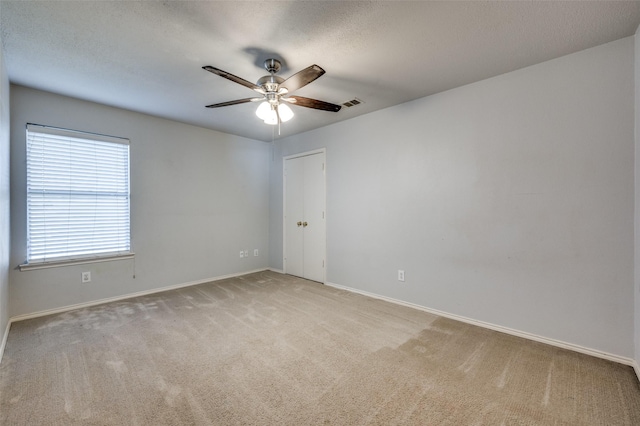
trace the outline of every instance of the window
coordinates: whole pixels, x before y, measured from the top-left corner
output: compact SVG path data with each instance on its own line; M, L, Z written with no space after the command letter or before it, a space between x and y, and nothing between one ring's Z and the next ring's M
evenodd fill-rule
M29 124L27 130L27 265L111 257L130 254L129 140L125 139Z

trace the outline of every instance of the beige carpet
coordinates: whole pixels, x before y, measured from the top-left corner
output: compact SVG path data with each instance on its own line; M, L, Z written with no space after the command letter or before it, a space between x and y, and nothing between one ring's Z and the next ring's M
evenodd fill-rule
M12 324L0 373L0 421L5 425L343 425L366 424L395 425L640 425L640 388L632 368L465 324L270 271Z

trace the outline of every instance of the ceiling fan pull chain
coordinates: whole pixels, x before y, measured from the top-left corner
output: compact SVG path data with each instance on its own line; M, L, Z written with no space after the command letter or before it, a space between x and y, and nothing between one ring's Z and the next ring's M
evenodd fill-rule
M280 130L281 121L279 111L279 105L278 105L274 107L274 108L276 112L277 119L278 125L278 133L279 137L281 135Z

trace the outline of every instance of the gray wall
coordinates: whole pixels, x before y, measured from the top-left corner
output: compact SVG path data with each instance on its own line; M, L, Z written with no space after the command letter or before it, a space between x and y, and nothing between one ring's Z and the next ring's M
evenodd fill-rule
M635 334L635 362L640 365L640 229L637 224L640 223L640 44L638 41L638 34L640 34L640 26L636 32L635 41L635 66L634 70L635 78L635 222L635 246L635 277L634 275L635 286L634 296L635 302ZM640 375L640 369L636 372Z
M271 176L270 266L282 269L282 156L326 146L327 152L327 281L454 314L630 358L634 356L633 334L634 212L634 38L630 37L500 76L278 141ZM397 269L406 270L406 283L397 282Z
M11 86L11 210L12 214L11 235L10 309L12 317L65 306L268 267L268 189L270 150L269 144L128 111L118 109L18 86ZM26 246L25 169L25 126L28 122L130 138L132 247L136 254L135 259L21 272L13 268L25 261ZM81 284L81 271L92 271L92 283ZM239 259L240 249L251 250L249 259ZM254 248L259 249L261 256L253 257Z
M10 151L9 130L10 126L9 119L10 115L9 100L9 82L7 73L4 62L2 46L1 33L0 34L0 343L1 343L6 329L9 317L8 303L10 240L10 193L9 189L10 185Z

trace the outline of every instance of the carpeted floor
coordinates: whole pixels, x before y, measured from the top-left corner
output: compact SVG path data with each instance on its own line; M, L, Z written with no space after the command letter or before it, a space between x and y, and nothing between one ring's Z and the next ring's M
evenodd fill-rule
M0 420L2 425L367 425L640 425L640 387L632 368L439 317L419 311L273 272L264 272L12 324L0 373Z

